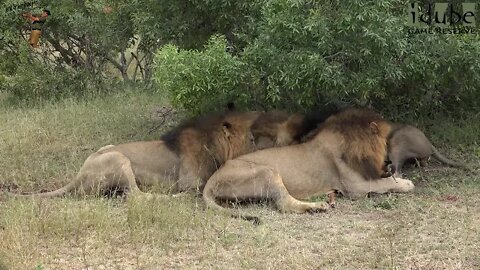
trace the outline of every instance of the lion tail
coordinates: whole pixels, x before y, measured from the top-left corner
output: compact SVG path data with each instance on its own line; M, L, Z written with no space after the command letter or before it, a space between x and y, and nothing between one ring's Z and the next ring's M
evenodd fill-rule
M433 155L434 157L441 162L448 165L455 167L462 168L467 170L471 170L468 167L463 164L449 159L442 154L433 146L432 145Z
M232 210L233 209L228 209L223 207L216 202L214 193L212 188L207 184L203 192L203 198L207 208L215 209L217 211L226 216L229 216L235 218L240 218L245 220L250 221L255 225L259 225L261 223L259 218L254 216L246 215L241 214Z
M53 191L36 193L24 194L19 193L5 192L5 193L8 197L15 198L44 198L59 197L63 196L70 191L75 187L75 182L71 182L65 186Z

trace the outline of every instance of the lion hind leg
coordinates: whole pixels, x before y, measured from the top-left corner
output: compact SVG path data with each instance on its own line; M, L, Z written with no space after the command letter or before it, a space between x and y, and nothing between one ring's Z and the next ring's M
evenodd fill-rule
M97 165L99 163L98 160L102 158L102 154L99 151L112 147L110 145L102 148L98 151L92 154L86 159L76 176L74 180L69 183L65 186L53 191L44 192L38 193L25 194L7 193L8 197L23 198L43 198L60 197L65 195L68 193L83 194L87 193L84 191L86 190L90 191L89 187L96 181L92 180L99 174L92 175L92 171L98 171L98 167L102 167Z
M252 199L272 199L278 209L282 212L295 213L318 212L326 211L329 207L323 202L317 203L303 202L298 200L291 196L285 186L281 177L277 171L267 166L247 162L239 160L230 160L218 171L210 178L205 187L203 196L207 206L211 206L217 209L222 208L216 202L216 198L239 200Z
M217 203L216 198L219 197L218 191L220 184L218 181L221 181L221 178L215 177L214 179L215 174L209 180L206 185L203 191L203 199L207 207L208 208L213 209L222 214L226 216L230 216L236 218L241 218L245 220L252 221L256 225L260 224L260 220L258 217L243 215L233 211L232 209L228 209L223 207Z
M130 160L123 154L117 151L110 151L112 152L101 153L95 156L92 156L87 159L77 175L75 192L80 195L103 195L108 193L113 190L121 190L124 194L139 193L143 193L138 187L135 179Z
M331 191L327 192L327 199L328 197L327 201L329 205L331 208L335 208L336 206L336 190L329 190Z
M120 174L121 179L118 184L119 188L123 189L124 193L128 195L134 194L135 195L146 195L148 194L140 190L136 182L135 176L132 169L130 160L126 159L120 170L121 176Z
M277 207L281 212L290 213L296 213L300 214L305 213L310 213L325 212L329 207L326 203L322 202L306 202L298 200L292 196L290 194L286 188L280 175L274 170L270 169L268 175L265 189L272 194L266 197L273 199L273 200Z
M97 165L103 165L103 171L100 171L100 177L96 176L102 182L97 185L98 192L104 192L108 190L117 189L123 191L124 194L128 196L135 195L143 196L149 199L154 197L152 194L141 191L137 184L135 175L130 160L126 156L119 152L114 151L102 154L102 160L97 163Z

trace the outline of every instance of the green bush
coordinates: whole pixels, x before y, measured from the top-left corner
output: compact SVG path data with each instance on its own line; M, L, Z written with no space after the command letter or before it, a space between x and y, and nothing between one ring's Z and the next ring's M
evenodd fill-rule
M80 70L73 70L63 67L57 67L43 64L39 61L32 60L27 57L18 62L15 74L10 76L6 76L0 83L0 90L11 93L14 98L19 100L28 101L44 100L48 99L53 100L68 97L79 97L96 94L100 92L104 92L110 87L105 80L99 80L87 72Z
M480 62L473 59L480 59L480 36L473 35L409 34L407 30L407 1L394 0L380 1L346 1L272 0L263 2L259 17L251 22L254 35L235 33L248 41L244 49L233 56L225 40L215 36L202 51L183 50L168 46L157 52L156 80L162 90L167 91L175 104L194 112L209 110L226 100L239 96L241 103L253 104L260 103L266 108L274 107L295 110L309 110L327 103L339 101L372 106L390 115L416 115L434 112L462 112L463 108L479 111L480 75Z
M160 90L168 90L169 97L172 103L193 113L197 113L214 110L225 105L230 100L234 99L241 102L245 97L244 93L248 93L247 91L252 75L249 71L247 66L237 57L230 54L224 38L217 36L213 36L209 41L203 51L191 50L179 50L176 46L170 45L163 47L158 53L155 58L155 62L157 66L155 74L155 79Z

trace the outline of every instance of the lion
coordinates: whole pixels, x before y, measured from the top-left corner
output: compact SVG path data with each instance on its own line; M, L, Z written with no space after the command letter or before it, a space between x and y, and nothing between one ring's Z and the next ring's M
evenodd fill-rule
M291 115L287 112L274 110L262 113L254 122L251 127L251 131L254 137L258 149L263 149L278 146L284 146L296 143L296 137L302 123L303 117L299 114L295 114Z
M252 134L254 135L257 147L259 150L267 148L291 145L300 143L305 136L313 130L315 129L329 117L340 111L337 107L327 107L323 109L311 112L307 114L296 113L292 114L282 111L275 110L262 113L253 124L251 128Z
M101 148L87 158L73 181L55 191L24 195L39 197L55 197L70 193L89 195L105 194L113 190L120 191L125 194L144 194L139 187L146 188L159 185L170 187L177 192L202 189L206 181L214 172L218 168L228 160L256 150L253 136L249 129L255 119L259 116L258 112L211 114L189 120L181 124L175 129L162 136L162 140L134 142L116 145L108 145ZM18 193L13 196L23 196Z
M406 161L413 159L419 160L420 163L432 156L441 162L450 166L462 168L468 170L466 166L460 163L450 160L439 152L432 144L421 130L411 125L399 124L393 124L391 133L389 134L388 141L388 157L392 164L395 170L395 176L399 177L402 175L401 171L403 166Z
M325 121L312 139L304 143L281 147L266 149L243 155L228 161L210 177L203 191L203 197L207 206L235 217L257 220L256 218L237 214L219 205L217 199L237 200L256 199L271 199L280 212L295 213L300 213L326 211L329 207L325 202L306 202L300 200L337 191L349 198L355 199L366 195L371 192L377 193L398 192L409 192L414 189L414 185L410 180L390 177L378 179L387 149L386 143L390 128L390 124L375 112L365 109L350 108L343 111Z
M251 129L254 136L258 149L270 148L276 146L282 146L291 145L311 140L318 132L318 128L321 128L323 122L330 117L335 117L335 115L351 107L344 108L329 108L313 112L305 115L297 113L293 114L289 114L281 111L273 111L265 113L254 122ZM401 177L401 170L405 161L417 159L422 164L426 158L433 156L444 164L469 170L465 165L451 160L442 155L430 142L421 130L413 126L391 122L391 131L387 139L387 155L392 166L383 165L381 177L389 177L393 172L395 177ZM363 171L362 175L367 178L378 178L378 167L375 171L369 172ZM359 172L371 166L364 167L357 163L356 167ZM354 160L349 164L353 165Z

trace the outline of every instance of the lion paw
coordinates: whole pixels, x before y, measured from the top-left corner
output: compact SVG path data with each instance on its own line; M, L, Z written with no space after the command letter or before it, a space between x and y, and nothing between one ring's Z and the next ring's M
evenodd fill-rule
M327 193L328 200L327 201L328 205L329 203L330 208L335 208L336 206L336 196L337 192L334 190L333 190Z
M415 187L412 181L410 180L398 178L395 180L397 180L398 186L396 191L399 192L408 192L413 191L414 187Z
M319 203L315 203L308 207L306 210L307 213L312 214L326 212L330 207L327 203L321 202L317 202Z

